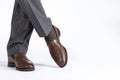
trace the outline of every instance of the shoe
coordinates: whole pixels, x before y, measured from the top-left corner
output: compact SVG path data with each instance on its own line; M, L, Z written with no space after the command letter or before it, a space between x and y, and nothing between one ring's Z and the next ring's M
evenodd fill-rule
M51 41L48 41L46 38L45 40L49 49L51 55L54 60L59 67L64 67L67 63L67 52L65 48L60 42L59 38L60 34L60 31L57 27L53 26L53 28L55 31L55 33L57 37L58 38Z
M33 71L34 70L34 66L32 62L28 59L24 53L18 53L14 55L8 57L8 67L16 67L17 70L22 71Z

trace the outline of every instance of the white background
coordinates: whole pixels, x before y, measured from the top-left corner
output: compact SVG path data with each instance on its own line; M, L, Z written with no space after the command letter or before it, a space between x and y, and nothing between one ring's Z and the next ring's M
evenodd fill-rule
M0 0L0 79L3 80L120 80L120 0L42 0L43 5L47 14L52 20L53 24L54 24L59 27L62 33L61 40L61 41L67 49L68 51L69 58L68 65L64 68L60 68L55 64L50 55L47 47L45 42L43 38L39 38L35 31L34 31L30 41L30 44L29 49L27 55L31 61L32 60L35 64L36 70L31 72L21 72L14 69L16 68L8 68L7 65L7 55L6 46L9 38L11 25L11 20L14 2L14 0Z

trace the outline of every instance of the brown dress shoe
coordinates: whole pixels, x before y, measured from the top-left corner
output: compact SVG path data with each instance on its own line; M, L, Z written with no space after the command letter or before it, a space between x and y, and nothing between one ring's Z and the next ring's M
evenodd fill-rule
M54 60L59 67L64 67L67 63L67 52L64 46L61 44L59 39L60 33L59 29L57 27L53 26L54 29L57 37L58 38L51 41L49 41L45 39L48 47L51 55Z
M33 71L34 70L34 66L32 62L28 59L24 53L18 53L13 56L8 57L8 67L16 67L17 70L22 71Z

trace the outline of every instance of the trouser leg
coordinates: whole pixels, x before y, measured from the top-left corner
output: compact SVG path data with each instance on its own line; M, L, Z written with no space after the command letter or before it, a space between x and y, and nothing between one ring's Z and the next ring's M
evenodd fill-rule
M29 40L31 36L31 34L33 30L34 27L40 37L44 37L46 36L48 40L51 40L56 38L56 36L54 30L53 31L51 20L48 18L47 18L41 3L40 0L16 0L14 8L13 16L12 18L11 33L9 41L7 46L8 56L11 55L15 54L17 52L21 52L26 53L28 48L29 42Z
M23 10L18 3L15 2L13 14L11 25L11 33L9 41L7 46L8 56L13 55L18 52L21 52L26 53L28 48L29 42L30 37L33 30L33 27L28 17L24 12Z
M50 18L47 17L40 1L41 0L16 0L17 3L18 1L18 3L25 12L29 18L33 26L40 37L44 37L48 35L52 28L52 24Z

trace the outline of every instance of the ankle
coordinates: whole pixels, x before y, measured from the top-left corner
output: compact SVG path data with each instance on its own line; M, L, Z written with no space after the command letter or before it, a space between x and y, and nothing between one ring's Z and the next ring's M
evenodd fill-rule
M55 40L53 39L57 39L57 37L54 29L52 28L50 32L45 38L46 41L49 42Z

